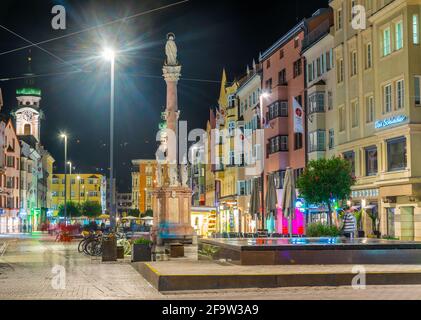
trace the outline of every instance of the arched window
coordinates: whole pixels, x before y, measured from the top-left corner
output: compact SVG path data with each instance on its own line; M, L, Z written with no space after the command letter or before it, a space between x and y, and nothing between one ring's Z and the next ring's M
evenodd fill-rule
M31 125L29 124L25 124L24 127L24 135L31 135Z

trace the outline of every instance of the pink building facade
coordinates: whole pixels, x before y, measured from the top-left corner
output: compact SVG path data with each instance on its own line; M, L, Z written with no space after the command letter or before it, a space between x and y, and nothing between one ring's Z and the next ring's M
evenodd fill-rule
M4 131L0 132L4 135L1 140L3 144L3 152L2 156L4 160L4 168L0 174L0 233L18 232L20 222L18 217L20 204L19 194L20 192L20 155L21 149L19 141L17 137L15 129L11 120L8 120L5 124Z
M267 177L271 174L275 174L275 182L277 186L278 204L281 200L285 170L289 167L293 168L296 178L300 175L306 164L306 144L305 115L302 119L301 125L304 130L296 130L294 123L294 99L305 110L306 97L305 92L305 61L302 55L302 45L307 35L326 19L330 18L329 9L320 9L311 18L303 20L299 23L260 56L260 61L262 65L262 91L267 94L262 99L265 128L265 169L264 190L266 195L267 183ZM267 221L266 225L269 231L283 233L288 230L283 225L282 211L278 208L278 217ZM294 230L302 235L304 222L301 211L298 211L297 219L294 223Z

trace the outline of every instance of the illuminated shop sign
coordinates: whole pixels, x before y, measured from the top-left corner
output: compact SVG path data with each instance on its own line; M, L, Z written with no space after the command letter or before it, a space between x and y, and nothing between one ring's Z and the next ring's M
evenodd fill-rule
M391 126L392 125L399 124L404 122L409 118L405 115L397 115L399 116L395 116L388 118L382 120L376 121L375 126L376 129L379 129Z

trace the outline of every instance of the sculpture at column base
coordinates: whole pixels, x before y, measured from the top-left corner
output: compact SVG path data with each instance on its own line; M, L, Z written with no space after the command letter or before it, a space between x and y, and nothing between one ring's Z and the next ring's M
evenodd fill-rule
M190 243L195 235L194 230L191 224L191 219L190 215L191 209L191 189L184 187L162 187L154 190L153 195L153 200L154 222L152 232L156 238L154 240L158 246L171 242L179 242Z

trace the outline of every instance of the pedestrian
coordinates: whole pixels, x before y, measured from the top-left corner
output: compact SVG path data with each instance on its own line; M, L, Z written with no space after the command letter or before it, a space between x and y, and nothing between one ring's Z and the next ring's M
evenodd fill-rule
M342 227L342 233L345 237L353 239L356 233L356 219L354 215L349 211L351 210L347 210L343 218Z

